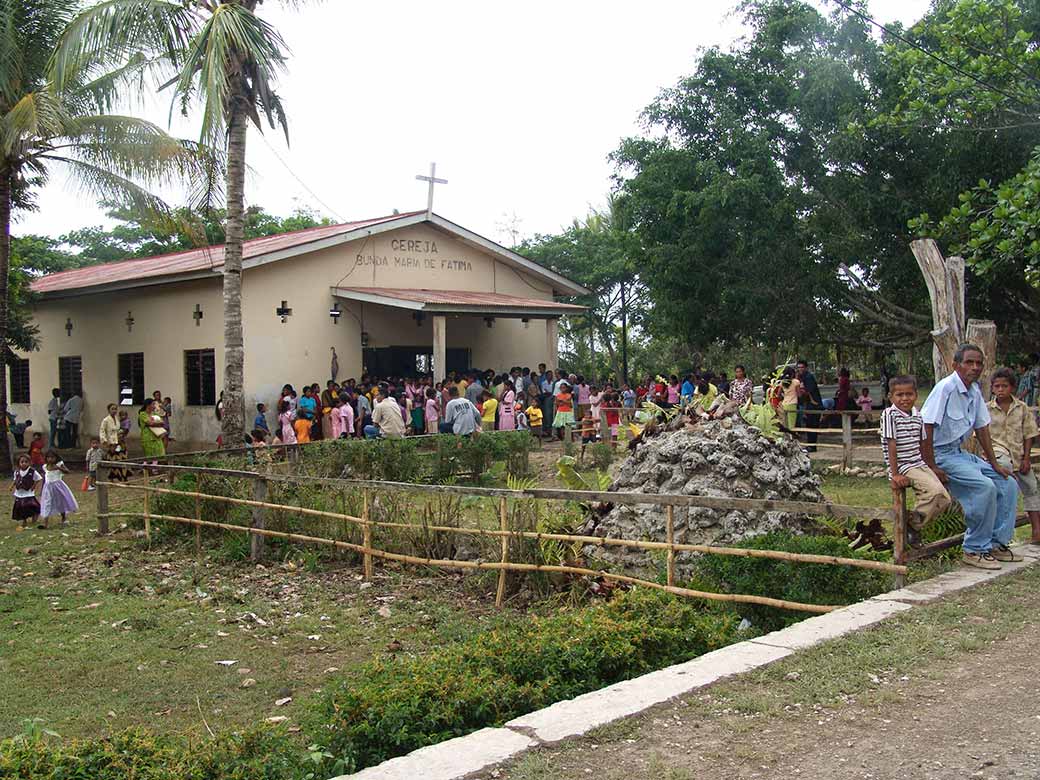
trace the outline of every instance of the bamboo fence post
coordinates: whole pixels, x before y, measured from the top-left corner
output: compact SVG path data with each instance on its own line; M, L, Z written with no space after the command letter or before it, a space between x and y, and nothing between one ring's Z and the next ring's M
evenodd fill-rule
M501 562L503 565L499 572L498 582L496 596L496 607L501 608L503 605L505 594L507 573L509 542L509 536L504 533L501 537ZM499 508L500 530L507 533L509 529L507 500L504 496L499 499Z
M150 491L144 491L144 531L148 546L150 547L151 543L150 516Z
M97 501L96 510L98 525L98 535L107 535L109 532L109 491L108 484L110 471L107 466L98 466L98 483L96 493Z
M363 572L365 580L371 580L373 573L372 536L370 517L370 508L369 491L364 489L363 494L362 521L363 541L364 554L363 552Z
M842 430L842 464L844 469L848 469L852 467L853 453L852 423L853 415L846 414L841 414Z
M907 519L906 490L901 488L893 490L894 511L893 536L893 562L898 565L905 565L907 561ZM904 587L906 579L904 574L898 573L894 575L894 585L896 589Z
M201 521L201 502L203 475L199 473L196 480L195 511L195 519ZM194 531L196 555L201 556L202 552L201 525L195 525Z
M675 559L674 536L674 508L671 504L666 507L666 516L667 528L666 526L668 548L667 555L667 585L671 587L675 585Z
M264 536L257 534L251 534L250 557L253 562L258 562L263 558ZM253 488L253 500L261 503L266 502L267 492L267 480L258 476L254 481ZM265 509L260 506L254 506L252 512L251 527L261 529L265 528Z

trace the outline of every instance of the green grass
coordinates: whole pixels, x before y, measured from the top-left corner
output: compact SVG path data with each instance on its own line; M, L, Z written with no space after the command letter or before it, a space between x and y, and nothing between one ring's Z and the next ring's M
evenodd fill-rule
M426 572L381 570L373 586L362 591L355 567L324 561L319 575L308 572L303 562L269 563L263 570L247 564L225 564L208 557L197 562L186 548L155 547L149 551L143 540L125 537L100 540L94 537L93 496L82 497L84 509L69 528L15 532L12 523L3 520L0 537L0 737L19 732L21 719L37 717L64 736L97 736L130 726L203 734L207 728L241 727L274 715L293 716L296 705L323 685L329 668L344 670L385 652L392 638L404 644L403 652L421 652L481 630L489 623L521 618L514 611L495 615L485 599L465 590L451 576L432 579ZM276 699L293 696L292 704L275 708ZM380 606L390 607L389 618L379 615ZM253 612L266 626L244 616ZM241 687L245 679L256 680L255 686ZM218 665L221 660L236 660L233 666ZM9 513L9 498L0 510Z

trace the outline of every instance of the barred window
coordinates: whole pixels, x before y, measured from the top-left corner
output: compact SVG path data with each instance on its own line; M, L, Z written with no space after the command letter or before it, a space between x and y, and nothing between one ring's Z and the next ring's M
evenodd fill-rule
M185 356L186 406L211 406L216 404L215 370L215 352L211 349L185 350Z

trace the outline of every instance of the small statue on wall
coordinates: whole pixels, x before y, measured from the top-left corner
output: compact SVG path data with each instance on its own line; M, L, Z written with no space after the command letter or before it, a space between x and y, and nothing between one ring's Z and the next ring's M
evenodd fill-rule
M339 366L338 357L335 348L331 346L331 351L332 353L330 371L332 381L336 381L339 371Z

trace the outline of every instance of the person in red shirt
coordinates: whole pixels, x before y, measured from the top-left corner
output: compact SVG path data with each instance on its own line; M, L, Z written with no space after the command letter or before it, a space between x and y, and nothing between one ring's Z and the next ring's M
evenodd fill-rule
M46 444L42 432L35 432L28 449L28 452L33 468L42 474L45 461L44 452L44 448Z
M606 418L610 433L612 446L616 446L618 430L620 422L620 411L621 405L617 393L608 393L601 404L601 408L606 412Z

